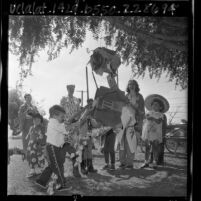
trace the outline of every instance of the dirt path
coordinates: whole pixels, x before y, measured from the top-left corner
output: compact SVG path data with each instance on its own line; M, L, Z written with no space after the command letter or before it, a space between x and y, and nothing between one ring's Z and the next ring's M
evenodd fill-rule
M167 153L165 155L165 166L160 166L156 171L150 168L144 169L139 169L139 168L143 161L144 154L138 153L134 162L135 169L131 170L123 170L117 169L114 171L106 171L101 169L104 165L104 157L96 150L94 150L94 165L98 172L97 174L89 174L87 178L76 178L72 177L68 178L68 181L72 186L74 190L70 191L56 193L56 195L65 195L80 194L86 196L131 196L186 196L187 190L187 161L185 156L181 155L177 157ZM26 161L22 162L21 156L16 155L11 157L11 161L8 167L8 195L47 195L47 193L33 184L34 178L32 180L26 178L26 174L28 171L28 165ZM14 140L9 137L9 147L13 147L16 146L21 147L21 140ZM116 167L119 167L119 161L116 161Z

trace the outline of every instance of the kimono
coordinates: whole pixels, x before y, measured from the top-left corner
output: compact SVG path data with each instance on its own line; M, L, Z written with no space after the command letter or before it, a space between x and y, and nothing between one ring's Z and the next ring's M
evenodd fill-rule
M43 153L43 147L45 144L46 137L45 136L43 132L42 134L42 129L41 125L37 125L39 126L33 126L31 127L28 135L29 135L29 141L27 151L27 160L31 169L42 168L44 167L45 163L45 159Z
M26 113L29 111L35 111L36 113L37 109L35 106L31 105L29 107L26 103L24 104L20 107L18 115L19 117L20 124L20 128L22 132L22 143L24 152L26 155L28 143L28 141L29 143L28 138L26 138L31 126L33 125L33 120L31 116Z
M80 110L79 101L76 97L71 98L69 97L62 97L61 102L60 100L60 104L64 109L66 113L65 120L64 124L65 123L66 130L72 135L74 135L75 134L72 128L74 127L72 123L72 125L68 122L73 115L74 115Z
M79 100L75 97L72 98L68 97L62 97L61 102L60 100L60 104L64 109L66 113L66 120L69 120L74 114L78 112L80 108L79 104Z

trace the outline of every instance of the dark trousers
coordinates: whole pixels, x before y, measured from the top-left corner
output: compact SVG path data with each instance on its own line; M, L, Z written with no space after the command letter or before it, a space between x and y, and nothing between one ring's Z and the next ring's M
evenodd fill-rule
M48 167L46 167L40 176L39 175L38 181L44 185L45 186L46 186L53 172L54 173L57 175L58 179L58 183L59 183L63 186L65 182L64 175L64 171L63 164L65 160L63 158L63 152L62 148L57 147L53 145L47 144L46 147L47 152L49 161Z
M160 143L159 146L159 151L158 160L158 164L163 164L164 162L164 151L165 147L164 149L164 143Z
M104 147L103 151L105 160L105 164L106 162L108 165L109 161L109 157L112 165L113 164L115 163L115 153L114 148L116 136L116 133L114 133L113 129L111 129L101 138L103 138L102 140L103 140L104 143ZM104 140L103 139L104 139L105 137L105 140Z
M104 151L104 156L106 165L107 164L109 164L109 156L110 158L111 164L115 164L115 151Z
M76 153L76 149L68 143L66 142L62 148L61 155L62 155L63 163L64 165L65 161L65 157L67 152L68 152L68 154ZM76 157L72 158L73 170L73 175L76 177L80 177L79 171L77 165L75 168L74 165L76 161L76 158L74 158ZM64 169L64 166L63 167Z
M70 155L71 154L76 152L75 148L68 143L65 143L62 148L61 151L61 158L63 159L63 163L65 162L65 158L67 151Z
M157 162L158 162L159 154L159 147L160 149L158 141L148 142L147 140L145 143L145 160L147 163L151 163L153 160Z

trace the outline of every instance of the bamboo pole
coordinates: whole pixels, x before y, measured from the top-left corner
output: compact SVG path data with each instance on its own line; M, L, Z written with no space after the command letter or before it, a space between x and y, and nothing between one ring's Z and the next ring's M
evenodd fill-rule
M93 77L97 90L98 88L98 87L94 74L92 70L92 73Z
M88 69L86 65L86 78L87 92L87 101L89 98L89 91L88 78Z
M118 69L117 70L117 85L119 89L119 80Z

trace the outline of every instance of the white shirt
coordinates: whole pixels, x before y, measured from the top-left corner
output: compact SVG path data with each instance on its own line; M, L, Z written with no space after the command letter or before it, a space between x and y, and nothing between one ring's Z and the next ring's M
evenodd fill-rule
M47 143L49 143L57 147L62 147L65 141L64 140L64 136L67 134L64 123L59 123L58 120L51 118L50 118L47 129L47 134L46 132L47 139Z

